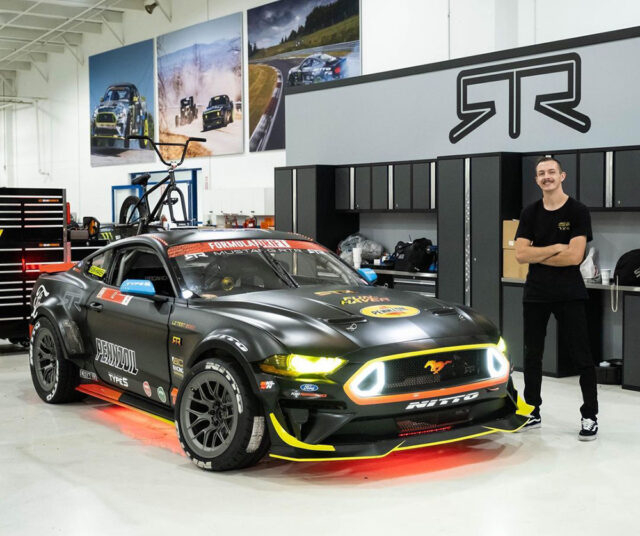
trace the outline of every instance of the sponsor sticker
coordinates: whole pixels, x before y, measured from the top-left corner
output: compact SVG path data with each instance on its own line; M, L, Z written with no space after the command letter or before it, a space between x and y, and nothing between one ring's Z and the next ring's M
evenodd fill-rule
M144 381L143 384L143 389L147 397L151 397L152 395L152 390L148 381Z
M162 387L158 387L157 390L157 395L161 402L166 403L167 399L166 393Z
M95 360L108 366L115 368L132 375L138 375L135 351L115 344L98 338L96 338L96 355Z
M261 381L260 384L260 389L263 390L270 390L274 388L275 386L275 382L271 380L267 380L269 381Z
M300 385L300 390L304 392L314 392L319 390L318 386L314 384L304 384Z
M127 306L134 296L126 295L121 293L116 289L112 289L107 287L103 287L98 293L96 297L101 300L121 304Z
M171 323L172 326L181 328L189 330L196 330L196 329L195 325L176 320L173 320Z
M176 357L172 356L172 368L175 374L178 376L182 377L184 374L184 370L183 359Z
M127 378L118 375L111 372L108 372L109 382L113 383L126 388L129 386Z
M360 313L366 316L377 318L398 318L409 317L417 315L421 312L419 309L413 307L401 305L378 305L376 306L371 306L360 309Z
M168 256L172 258L182 256L193 255L199 253L222 251L253 250L257 250L261 248L270 249L311 250L327 250L325 248L316 243L312 242L293 240L258 239L252 240L224 240L184 244L171 247L168 250Z
M172 407L173 406L175 406L177 398L178 393L178 389L174 387L174 389L173 387L170 394L171 400Z
M373 296L367 295L362 296L346 296L341 299L341 305L353 305L369 303L378 303L389 302L391 298L385 297Z
M81 378L86 380L97 381L97 375L93 372L84 369L80 369L79 374Z
M334 290L322 291L314 292L315 295L320 296L325 296L337 294L353 294L356 292L355 291L347 289L342 289L338 290Z
M171 343L176 345L178 346L182 346L182 338L178 336L173 336L171 342Z
M101 278L106 274L106 270L100 267L93 265L89 268L88 273L89 273L98 277Z
M430 408L436 406L444 406L457 404L461 402L474 400L479 396L479 392L471 392L473 393L462 394L446 397L411 402L405 409L408 410Z

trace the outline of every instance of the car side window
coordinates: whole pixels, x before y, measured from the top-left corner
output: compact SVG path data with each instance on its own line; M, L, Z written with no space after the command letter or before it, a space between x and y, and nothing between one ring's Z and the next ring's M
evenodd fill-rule
M130 279L147 280L152 282L158 295L173 297L175 296L169 276L156 253L149 249L143 248L124 248L119 252L113 273L113 285L119 287L125 280Z
M89 278L106 283L108 283L109 270L111 266L114 250L110 249L103 253L92 258L87 261L86 260L85 273Z

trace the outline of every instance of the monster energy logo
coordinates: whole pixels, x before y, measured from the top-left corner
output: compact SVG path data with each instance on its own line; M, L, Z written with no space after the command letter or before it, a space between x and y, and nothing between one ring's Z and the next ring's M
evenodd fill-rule
M101 363L128 373L132 375L137 375L138 371L136 361L135 351L117 345L113 343L96 338L96 347L97 351L95 360Z

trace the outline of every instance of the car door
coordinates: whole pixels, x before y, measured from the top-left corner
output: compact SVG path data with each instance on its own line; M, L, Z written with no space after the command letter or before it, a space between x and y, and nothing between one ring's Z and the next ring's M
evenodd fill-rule
M138 394L165 405L169 405L170 369L167 352L169 318L174 304L174 290L166 267L156 252L142 245L117 248L114 253L114 260L106 281L93 290L87 302L87 325L92 337L94 363L98 376L104 381L122 389ZM124 295L119 290L120 285L127 279L144 279L152 281L156 289L156 296Z

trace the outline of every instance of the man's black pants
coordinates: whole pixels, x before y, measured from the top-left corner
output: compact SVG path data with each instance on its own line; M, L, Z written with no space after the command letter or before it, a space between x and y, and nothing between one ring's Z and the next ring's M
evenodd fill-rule
M527 403L534 406L537 413L541 404L542 361L547 324L551 313L553 313L566 341L569 355L579 374L583 400L583 404L580 409L583 418L595 419L598 411L595 365L590 351L584 300L542 303L536 302L523 302L524 322L524 371L525 387L524 396Z

